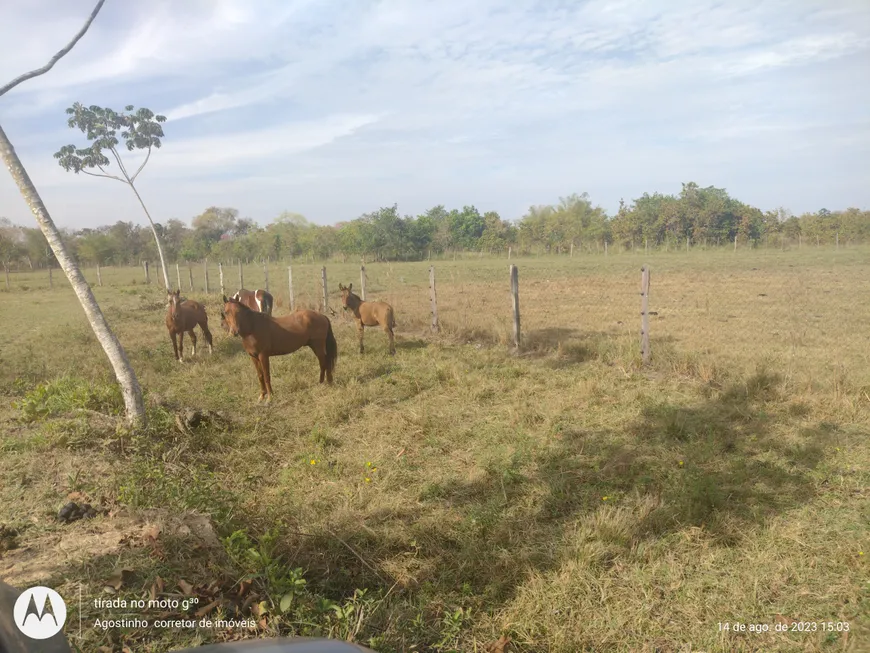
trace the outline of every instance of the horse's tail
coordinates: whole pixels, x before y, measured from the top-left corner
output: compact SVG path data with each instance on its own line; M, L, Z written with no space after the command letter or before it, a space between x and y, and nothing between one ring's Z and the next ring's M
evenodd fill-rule
M331 321L326 317L328 325L326 339L326 362L327 368L330 372L334 371L338 355L338 351L337 342L334 336Z

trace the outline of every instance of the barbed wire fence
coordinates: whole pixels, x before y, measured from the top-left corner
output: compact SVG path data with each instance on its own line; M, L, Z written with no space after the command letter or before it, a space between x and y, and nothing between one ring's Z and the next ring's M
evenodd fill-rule
M677 343L683 351L728 353L742 349L793 356L802 348L824 339L821 327L837 329L821 319L826 301L848 305L847 299L829 297L832 270L813 274L791 266L771 263L779 250L739 250L729 264L733 249L721 249L718 257L690 249L666 252L644 247L619 251L608 246L596 253L585 248L545 257L525 256L512 249L499 256L474 254L406 263L318 261L180 261L169 265L170 281L186 295L204 302L212 315L219 307L220 297L242 288L269 290L275 298L276 316L300 307L323 311L338 324L352 329L353 318L341 308L339 284L348 285L367 300L383 300L395 306L399 347L403 339L440 339L459 343L504 346L525 355L566 352L578 361L593 355L613 359L635 358L647 364ZM113 292L146 294L152 304L162 290L162 275L147 261L138 266L91 266L82 270L101 302L109 301ZM3 293L69 292L69 284L59 270L6 270L0 292L0 306ZM791 247L798 260L815 252L828 257L846 249L843 242L828 248ZM516 293L512 290L512 269L517 272Z

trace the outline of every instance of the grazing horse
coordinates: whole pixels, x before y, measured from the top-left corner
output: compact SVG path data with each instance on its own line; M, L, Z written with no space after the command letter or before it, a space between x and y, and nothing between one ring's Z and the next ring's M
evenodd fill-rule
M324 383L324 376L331 385L338 354L337 344L329 318L318 312L305 309L277 318L252 310L238 300L224 296L223 301L222 317L232 335L241 337L244 349L251 356L257 373L261 391L257 403L265 399L267 403L271 400L272 392L269 357L290 354L305 346L310 347L317 357L320 365L320 383Z
M204 306L197 301L183 299L180 295L180 289L168 294L169 302L165 322L171 338L176 359L183 363L183 340L185 331L189 334L192 342L193 356L195 356L197 339L193 329L196 325L200 326L206 341L210 354L213 353L212 335L208 327L208 319ZM179 342L175 342L177 334Z
M245 289L241 289L231 297L243 304L252 310L261 312L271 316L274 303L274 298L268 291L260 289L254 291L250 291Z
M351 310L356 318L359 338L360 353L364 353L363 341L364 327L380 325L388 336L389 342L389 354L395 355L394 331L395 324L393 307L388 303L380 301L364 301L357 295L352 292L352 283L346 287L339 283L339 288L342 293L342 303L345 310Z

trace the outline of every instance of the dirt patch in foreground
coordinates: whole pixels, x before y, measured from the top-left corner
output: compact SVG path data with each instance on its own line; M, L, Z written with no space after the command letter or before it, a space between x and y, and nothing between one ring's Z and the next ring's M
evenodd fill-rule
M64 573L69 567L86 561L94 557L115 554L126 548L152 545L163 535L171 535L201 548L214 549L221 548L221 544L208 517L194 512L172 515L158 510L134 512L123 512L75 522L30 539L18 537L15 548L0 553L0 579L12 586L22 588L45 582Z

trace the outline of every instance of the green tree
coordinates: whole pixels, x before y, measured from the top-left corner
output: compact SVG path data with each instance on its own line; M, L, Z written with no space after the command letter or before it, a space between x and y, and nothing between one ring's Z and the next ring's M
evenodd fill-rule
M154 222L135 185L135 181L149 160L153 150L160 148L164 133L161 125L167 118L143 107L136 111L133 105L125 106L125 112L119 113L111 109L93 105L87 108L78 102L66 109L69 127L80 129L91 143L87 148L77 148L71 144L61 148L54 156L64 170L117 180L128 185L138 200L151 226L167 290L171 289L167 267L160 238ZM127 151L145 150L147 156L135 172L129 173L118 151L121 142L117 136L119 129ZM108 173L107 169L111 162L106 153L110 153L117 164L121 176ZM99 174L92 171L98 168Z

